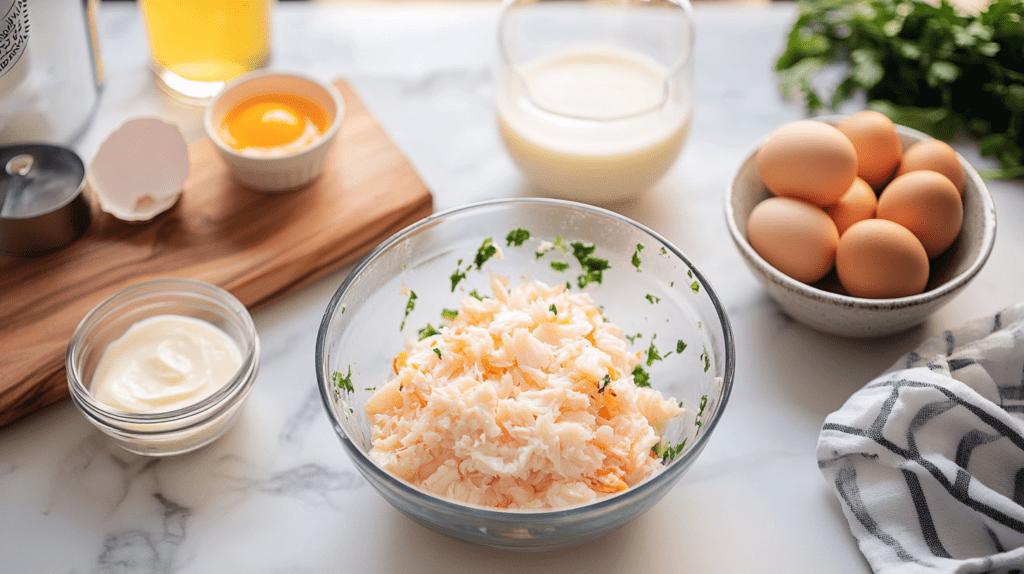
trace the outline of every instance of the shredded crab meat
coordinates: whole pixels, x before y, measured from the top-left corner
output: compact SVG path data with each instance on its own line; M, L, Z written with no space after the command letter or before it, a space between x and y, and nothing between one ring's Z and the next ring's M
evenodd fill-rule
M665 400L659 391L634 385L632 373L642 354L628 351L622 330L606 320L586 293L568 293L564 285L551 287L535 280L508 291L506 278L491 276L492 297L463 299L457 316L435 334L412 344L393 359L394 377L378 389L365 405L373 428L371 458L388 471L429 492L459 501L497 508L524 509L555 508L588 502L627 489L660 469L661 461L652 451L664 423L684 411L674 399Z

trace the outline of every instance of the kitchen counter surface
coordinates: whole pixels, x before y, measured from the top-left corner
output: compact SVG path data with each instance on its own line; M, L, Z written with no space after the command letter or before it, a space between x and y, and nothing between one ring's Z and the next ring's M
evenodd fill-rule
M996 244L988 264L964 292L922 326L900 335L870 340L850 340L817 333L783 316L745 266L729 238L723 215L723 193L730 176L758 139L783 123L804 117L801 105L779 96L772 67L796 13L793 5L740 6L711 3L696 6L696 112L688 143L671 173L646 195L614 209L660 232L698 264L725 303L734 330L738 358L734 390L721 423L694 467L654 509L616 532L573 549L534 555L503 554L452 541L414 524L379 497L350 464L328 422L315 385L314 346L320 318L349 267L253 312L263 346L261 371L238 424L215 444L191 454L161 460L131 455L111 444L66 401L0 430L0 571L23 573L247 572L252 574L334 572L535 572L868 573L870 569L858 550L836 498L818 470L814 453L821 422L853 393L928 336L1024 299L1024 184L1020 181L988 181L999 218ZM273 67L301 71L324 79L347 78L433 191L436 212L479 199L534 195L501 146L491 108L497 4L475 3L279 3L273 19ZM202 137L201 110L178 104L161 94L147 68L148 49L135 4L102 4L99 21L107 81L95 122L76 147L88 162L103 139L125 119L153 114L178 122L189 141ZM978 166L988 166L969 141L954 146Z

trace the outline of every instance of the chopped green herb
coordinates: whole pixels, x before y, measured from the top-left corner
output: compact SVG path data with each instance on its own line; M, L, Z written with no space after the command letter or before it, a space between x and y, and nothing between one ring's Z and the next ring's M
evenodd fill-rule
M701 329L702 327L702 322L700 321L698 321L697 325L698 329Z
M441 314L442 318L449 320L454 320L458 316L459 312L458 310L455 310L443 308Z
M440 349L435 347L432 350L437 356L440 359L442 356L441 351Z
M347 308L346 304L341 307L341 313L344 314L346 312Z
M632 372L634 379L634 384L639 387L650 387L649 374L639 365L637 365Z
M509 233L506 238L507 246L515 245L516 247L522 246L523 243L530 238L530 232L524 229L518 228Z
M692 270L688 270L687 273L687 274L689 278L693 278L693 275Z
M478 300L482 301L483 297L474 289L468 294Z
M663 245L660 249L661 256L662 255L667 255L667 250Z
M639 243L636 244L636 249L633 254L631 260L632 265L636 268L639 273L641 270L641 264L640 253L643 249L643 245Z
M562 261L551 261L550 264L551 268L556 271L562 272L566 271L569 267L569 263Z
M333 390L335 399L338 399L343 391L349 393L354 392L354 390L351 379L351 365L348 368L347 374L343 376L339 371L334 371L331 378L334 388Z
M676 346L676 353L678 354L683 352L687 346L685 342L681 340L678 340Z
M569 243L573 250L573 254L580 263L585 266L585 260L591 257L596 249L596 244L585 244L579 241Z
M485 239L479 248L474 259L474 263L477 269L481 269L484 263L492 257L497 254L497 247L493 245L491 237Z
M409 298L406 304L404 316L402 321L400 325L400 331L403 330L406 323L406 320L415 307L415 300L418 298L415 292L410 290Z
M691 289L695 294L699 292L699 288L700 288L699 284L697 281L693 281L690 286Z
M593 244L588 245L577 241L570 244L573 249L573 254L583 269L584 273L577 278L577 282L580 288L584 288L588 284L593 282L602 283L603 279L603 271L611 268L608 260L594 257L593 254L597 246Z
M663 464L670 462L683 451L686 443L685 437L682 442L673 447L670 443L666 442L663 448L662 446L659 453L659 448L656 444L655 450L655 454L660 456Z
M464 260L460 259L457 262L457 266L455 272L450 276L451 282L451 291L454 292L456 287L460 281L466 278L466 271L462 271L461 266ZM469 267L467 267L468 272Z
M700 401L699 405L699 409L695 419L695 424L698 428L702 427L703 423L702 419L708 400L707 395L703 395Z
M655 361L661 360L663 359L655 345L654 339L656 338L656 335L653 335L647 353L646 366L651 367Z
M606 387L610 384L611 380L610 375L606 374L599 385L598 390L599 393L603 393Z
M670 283L670 287L674 287L674 281L671 281Z
M367 387L363 389L366 391L376 391L377 387L375 386L373 387Z
M647 294L644 298L650 302L648 303L655 304L660 302L660 298L652 295L653 294Z
M425 328L418 330L419 340L422 340L426 338L434 335L438 335L440 333L432 325L428 323Z
M635 344L635 340L638 338L643 338L643 334L641 333L637 333L636 335L632 336L627 335L625 336L626 338L631 344Z
M548 310L550 311L557 316L557 310L556 305L552 303L549 307Z
M702 353L700 358L704 361L705 365L704 366L704 372L708 371L710 367L710 358L705 345Z

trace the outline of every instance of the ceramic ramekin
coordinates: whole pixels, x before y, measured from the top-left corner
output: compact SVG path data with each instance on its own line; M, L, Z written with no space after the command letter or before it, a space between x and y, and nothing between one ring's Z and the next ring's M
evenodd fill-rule
M220 94L212 100L205 111L204 124L206 132L230 167L237 180L248 188L271 193L297 190L310 184L322 172L327 156L344 117L344 104L340 92L332 85L301 74L268 70L261 70L240 77L230 82ZM293 153L270 157L258 157L242 153L228 146L217 133L229 111L244 100L263 94L275 93L295 94L310 99L326 112L329 127L310 145Z

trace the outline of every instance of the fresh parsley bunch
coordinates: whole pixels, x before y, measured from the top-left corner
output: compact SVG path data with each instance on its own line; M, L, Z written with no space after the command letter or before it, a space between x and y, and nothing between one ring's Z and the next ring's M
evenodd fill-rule
M885 113L896 123L910 126L947 141L961 128L979 140L980 154L997 159L1003 169L986 171L986 177L1024 177L1024 0L993 0L986 10L976 15L962 14L946 0L936 7L919 0L798 0L799 16L788 36L785 50L775 64L783 94L802 93L808 111L834 109L861 89L867 95L867 107ZM835 86L827 105L811 81L821 70L838 63L842 80Z

